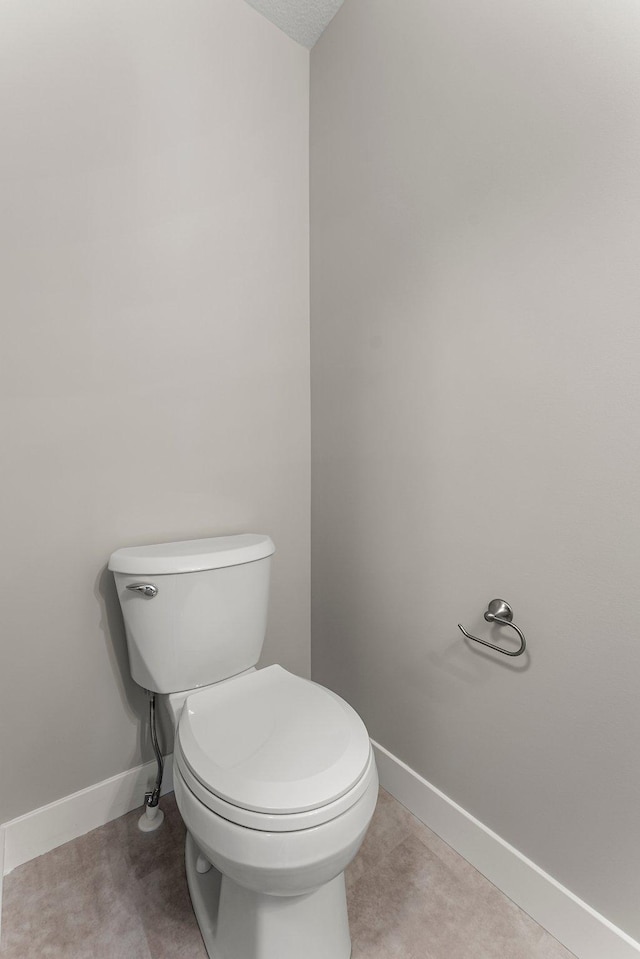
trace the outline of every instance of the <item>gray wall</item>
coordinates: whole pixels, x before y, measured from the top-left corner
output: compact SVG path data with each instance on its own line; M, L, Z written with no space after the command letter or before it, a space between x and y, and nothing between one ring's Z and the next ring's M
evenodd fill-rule
M147 700L129 679L120 614L105 563L117 546L249 530L270 532L276 543L270 626L264 657L305 675L309 669L308 54L240 0L38 2L11 0L2 6L0 37L0 153L2 317L0 433L2 445L0 703L0 822L129 768L152 754L138 731Z
M640 936L640 815L639 579L640 223L640 8L634 0L575 2L508 0L348 0L311 54L313 677L340 692L360 710L373 737L637 940ZM455 624L491 636L481 613L496 595L508 599L529 639L530 654L513 662L465 642Z

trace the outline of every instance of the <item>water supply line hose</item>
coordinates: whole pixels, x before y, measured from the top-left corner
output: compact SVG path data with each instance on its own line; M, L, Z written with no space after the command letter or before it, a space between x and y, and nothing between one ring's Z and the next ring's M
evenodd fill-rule
M158 807L163 774L163 767L164 763L162 753L158 742L156 726L156 700L155 693L151 692L150 697L149 714L150 736L156 759L158 769L154 789L145 793L145 806L152 808Z

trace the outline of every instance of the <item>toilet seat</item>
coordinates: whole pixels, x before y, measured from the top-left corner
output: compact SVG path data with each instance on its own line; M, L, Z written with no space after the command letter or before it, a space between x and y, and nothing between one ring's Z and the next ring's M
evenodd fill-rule
M178 741L174 748L174 781L179 775L188 790L208 809L231 823L258 831L270 833L296 832L325 824L345 813L365 795L371 783L377 776L374 753L372 749L364 772L357 784L348 792L332 803L304 812L290 815L261 813L230 804L205 788L189 769L184 759Z
M211 810L236 823L266 830L290 831L327 821L351 806L366 789L373 761L369 737L362 721L352 708L333 692L296 676L277 666L271 666L189 695L179 721L175 747L176 763L189 789Z

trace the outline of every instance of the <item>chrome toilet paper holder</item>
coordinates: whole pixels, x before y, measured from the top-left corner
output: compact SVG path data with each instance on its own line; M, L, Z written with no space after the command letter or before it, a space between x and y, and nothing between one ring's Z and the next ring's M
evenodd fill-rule
M490 648L510 657L518 656L523 654L526 648L526 642L524 634L520 628L513 621L513 610L503 599L494 599L490 601L487 609L484 614L484 619L488 622L509 626L516 631L520 639L520 647L514 651L510 651L487 641L472 635L459 623L458 627L467 638Z

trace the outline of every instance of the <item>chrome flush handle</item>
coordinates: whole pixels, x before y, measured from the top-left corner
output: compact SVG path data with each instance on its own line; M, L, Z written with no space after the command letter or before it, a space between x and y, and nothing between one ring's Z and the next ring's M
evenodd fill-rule
M136 591L147 597L152 598L156 596L158 592L158 588L154 584L146 583L134 583L126 586L126 590Z

